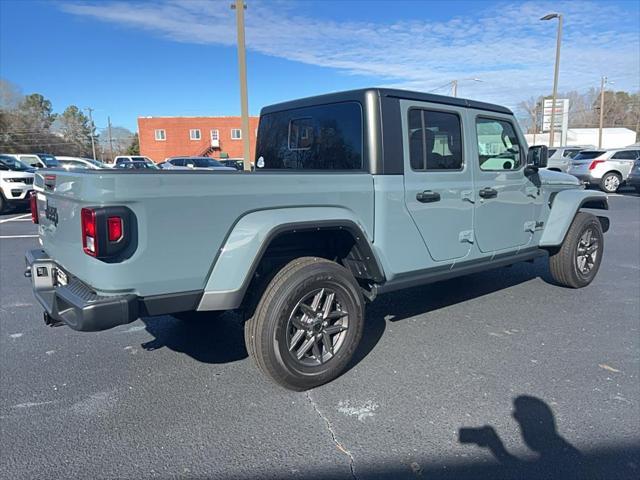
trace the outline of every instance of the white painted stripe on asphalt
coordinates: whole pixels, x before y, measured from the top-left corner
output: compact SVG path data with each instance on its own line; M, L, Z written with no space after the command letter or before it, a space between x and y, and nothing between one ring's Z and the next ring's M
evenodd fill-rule
M23 238L38 238L38 235L13 235L11 236L0 236L0 239L4 239Z
M20 219L24 218L31 215L30 213L22 215L16 217L12 217L7 219L0 220L0 224L13 221L20 221Z

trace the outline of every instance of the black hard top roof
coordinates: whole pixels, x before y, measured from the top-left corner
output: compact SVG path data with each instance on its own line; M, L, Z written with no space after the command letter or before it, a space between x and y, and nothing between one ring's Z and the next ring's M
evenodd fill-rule
M311 106L315 105L348 101L362 101L368 92L377 92L378 96L385 97L412 100L484 110L513 115L512 111L505 107L498 105L461 98L411 91L397 89L379 88L366 88L332 93L283 102L264 107L261 111L261 115L279 111Z

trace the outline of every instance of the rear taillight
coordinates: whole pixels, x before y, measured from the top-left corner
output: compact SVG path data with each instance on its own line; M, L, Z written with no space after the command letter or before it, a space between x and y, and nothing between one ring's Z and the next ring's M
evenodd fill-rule
M98 254L97 230L96 214L94 210L87 208L82 208L81 213L81 225L82 237L83 251L90 256L96 257Z
M605 160L593 160L589 166L589 170L591 170L595 169L597 165L605 162Z
M135 214L128 208L120 206L99 207L86 207L81 209L81 228L83 251L87 254L99 260L107 262L116 262L131 257L137 246L137 231Z
M32 193L29 199L29 203L31 215L32 222L35 224L39 223L38 213L37 200L37 196L34 191L34 193Z
M114 216L109 217L107 222L108 230L108 240L111 242L118 242L123 236L123 222L121 217Z

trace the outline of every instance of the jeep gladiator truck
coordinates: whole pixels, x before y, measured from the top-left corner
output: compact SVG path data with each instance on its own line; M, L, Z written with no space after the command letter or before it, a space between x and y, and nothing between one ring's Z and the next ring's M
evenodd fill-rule
M304 390L332 380L347 367L363 332L365 301L373 301L376 295L549 255L550 271L558 285L575 288L587 286L598 272L608 220L581 209L608 209L606 193L586 190L573 176L545 170L547 147L528 147L511 111L500 106L449 97L386 89L366 89L307 98L266 107L261 112L255 158L256 172L167 170L163 171L90 170L82 171L49 170L36 175L34 205L41 248L26 253L27 271L36 297L45 309L45 323L86 331L103 330L148 316L194 311L215 313L233 309L246 311L245 338L248 351L262 371L287 389Z

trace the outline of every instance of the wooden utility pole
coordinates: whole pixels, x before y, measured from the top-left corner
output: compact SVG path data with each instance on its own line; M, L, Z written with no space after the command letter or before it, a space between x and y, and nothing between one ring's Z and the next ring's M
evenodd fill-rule
M603 76L601 79L600 105L599 128L599 132L598 149L602 148L603 125L604 115L604 102L605 86L607 82L607 77Z
M95 125L94 125L92 117L92 113L94 109L89 107L86 107L86 111L87 109L89 113L89 118L91 125L91 132L90 132L92 148L93 159L96 160L96 152L94 136Z
M533 112L533 145L537 144L536 143L537 125L537 101L536 103Z
M112 163L114 160L113 152L112 135L110 116L108 116L108 135L109 143L110 159Z
M243 165L245 171L251 171L250 133L248 107L247 79L246 70L246 54L244 24L244 11L247 7L243 0L235 0L235 3L231 5L231 8L236 10L237 36L237 43L240 87L241 105L241 109L243 153Z

